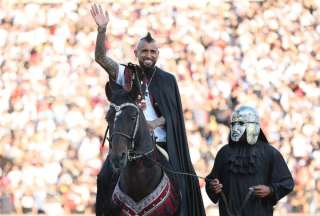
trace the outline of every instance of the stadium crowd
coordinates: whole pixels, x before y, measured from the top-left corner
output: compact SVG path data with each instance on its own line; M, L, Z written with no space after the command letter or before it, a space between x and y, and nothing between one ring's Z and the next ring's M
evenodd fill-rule
M183 105L191 157L197 173L203 177L209 173L219 148L227 142L230 114L238 104L252 105L258 109L261 117L262 127L270 142L283 154L294 177L296 185L294 191L277 205L277 210L284 213L320 214L320 2L315 0L241 1L222 1L196 0L189 1L167 0L161 1L109 0L102 3L103 7L109 11L110 17L106 45L110 56L122 63L135 62L133 49L138 39L150 31L160 44L159 66L175 74L178 80ZM107 153L108 147L100 151L100 145L107 125L104 119L108 106L104 91L107 75L94 60L94 50L97 31L89 12L90 1L0 1L0 166L0 214L43 213L57 215L78 213L91 215L94 211L96 187L96 176ZM215 214L217 207L210 202L204 191L204 182L200 181L208 216Z

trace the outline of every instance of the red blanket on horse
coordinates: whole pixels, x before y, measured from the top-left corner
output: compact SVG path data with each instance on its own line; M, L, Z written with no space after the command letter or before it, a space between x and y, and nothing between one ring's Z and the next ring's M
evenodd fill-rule
M172 216L177 214L178 208L179 197L176 191L172 186L168 177L165 173L160 183L154 191L142 200L138 202L136 202L129 197L129 196L122 192L119 186L119 181L116 187L112 197L113 202L120 206L122 210L119 216L160 216L158 215L165 216Z

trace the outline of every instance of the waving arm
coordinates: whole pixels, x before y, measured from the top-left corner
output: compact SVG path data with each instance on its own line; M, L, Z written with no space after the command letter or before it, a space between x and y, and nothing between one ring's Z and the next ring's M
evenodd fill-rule
M95 60L98 64L104 68L109 75L110 78L114 80L116 79L119 68L119 64L112 59L106 55L105 41L106 37L106 28L109 22L109 16L107 11L104 13L102 9L101 5L93 4L90 11L92 16L98 27L98 33L96 42L95 55Z

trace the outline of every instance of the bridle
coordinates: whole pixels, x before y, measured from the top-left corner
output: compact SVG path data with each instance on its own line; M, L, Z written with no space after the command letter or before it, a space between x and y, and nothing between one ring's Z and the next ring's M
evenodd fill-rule
M119 106L113 103L109 104L111 105L109 106L114 108L116 112L116 116L121 114L121 112L124 108L128 107L132 107L136 109L137 113L137 117L136 117L134 129L131 135L129 135L120 131L113 131L109 139L108 138L109 142L111 142L113 137L117 135L118 135L122 136L126 138L132 143L129 144L131 144L128 149L128 153L127 158L129 161L133 161L137 159L141 158L153 152L154 150L154 145L153 148L151 150L144 153L139 153L135 151L136 137L137 132L139 127L140 119L140 110L137 105L136 105L133 103L127 103L129 102L119 105Z

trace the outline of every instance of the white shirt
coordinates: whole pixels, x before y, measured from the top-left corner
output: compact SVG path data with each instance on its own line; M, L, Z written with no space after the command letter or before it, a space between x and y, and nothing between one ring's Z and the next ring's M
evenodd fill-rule
M147 121L151 121L157 118L159 118L158 117L152 104L148 93L145 97L146 103L146 107L143 111L145 117ZM163 128L159 127L158 127L154 129L154 133L157 142L166 142L166 132ZM116 81L118 85L124 86L125 83L124 78L124 74L125 66L119 64L119 70L118 72Z

